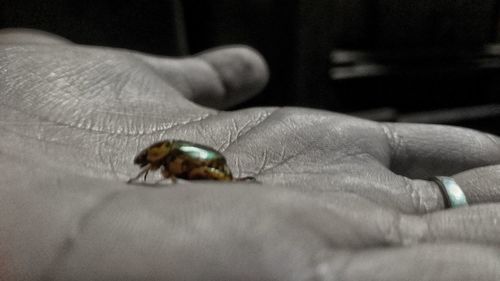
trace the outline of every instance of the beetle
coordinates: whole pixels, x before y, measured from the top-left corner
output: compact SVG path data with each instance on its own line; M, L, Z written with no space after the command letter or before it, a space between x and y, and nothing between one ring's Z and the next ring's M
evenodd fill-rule
M155 143L144 149L134 158L134 164L140 166L141 170L136 177L129 179L127 183L131 183L137 180L142 176L146 179L149 171L155 171L161 168L161 173L164 179L170 179L175 183L178 178L190 180L213 180L222 181L245 180L251 180L255 181L255 178L249 177L234 179L225 158L221 153L214 149L204 145L181 140L164 140Z

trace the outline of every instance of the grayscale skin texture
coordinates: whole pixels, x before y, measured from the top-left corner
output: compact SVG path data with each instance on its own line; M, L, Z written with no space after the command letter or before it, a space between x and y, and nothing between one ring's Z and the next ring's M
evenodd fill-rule
M76 45L57 37L28 30L7 30L0 33L0 256L0 280L408 280L500 280L500 178L500 142L498 137L467 129L431 125L378 123L331 112L300 108L252 108L229 112L220 110L249 98L264 86L268 78L265 62L254 50L241 46L214 49L187 58L162 58L125 50ZM180 139L204 144L222 151L235 177L255 176L261 184L241 182L180 182L175 185L148 186L126 184L127 179L139 171L131 161L140 150L161 139ZM436 185L427 179L434 175L452 175L464 191L472 206L443 211L443 199Z

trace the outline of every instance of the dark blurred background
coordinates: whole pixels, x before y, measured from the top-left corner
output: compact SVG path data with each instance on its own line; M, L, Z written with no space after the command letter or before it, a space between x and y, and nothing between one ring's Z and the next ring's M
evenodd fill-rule
M126 48L169 56L187 55L212 47L227 44L247 44L259 50L269 63L271 72L270 84L260 95L240 106L281 105L305 106L338 111L376 120L439 123L466 126L500 134L500 0L428 0L408 1L386 0L254 0L250 1L218 0L195 1L191 0L111 0L75 1L63 0L41 1L0 0L0 27L22 27L39 29L55 33L78 43Z

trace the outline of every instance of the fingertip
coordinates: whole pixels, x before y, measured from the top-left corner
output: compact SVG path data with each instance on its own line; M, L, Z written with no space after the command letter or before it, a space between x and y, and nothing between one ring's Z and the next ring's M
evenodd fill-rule
M198 54L197 57L208 64L215 73L220 81L224 92L222 95L209 95L202 97L200 102L212 106L222 108L234 105L250 98L262 90L268 82L269 76L269 72L267 64L261 54L253 48L246 46L229 46L231 47L216 48Z
M262 90L267 83L269 76L268 67L263 57L255 50L246 46L229 46L210 49L193 56L179 59L164 58L143 54L135 54L139 58L153 68L159 75L176 88L188 99L201 105L219 109L223 109L237 104L250 98Z

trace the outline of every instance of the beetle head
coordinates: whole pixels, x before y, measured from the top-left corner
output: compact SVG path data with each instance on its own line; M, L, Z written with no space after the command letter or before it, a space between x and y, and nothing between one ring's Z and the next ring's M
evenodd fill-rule
M140 152L134 159L134 164L139 165L141 168L149 164L155 165L160 162L166 157L167 157L171 150L172 144L170 141L163 141L154 144Z
M143 149L134 159L134 164L139 165L141 168L145 166L149 163L147 159L147 155L148 153L147 149Z

